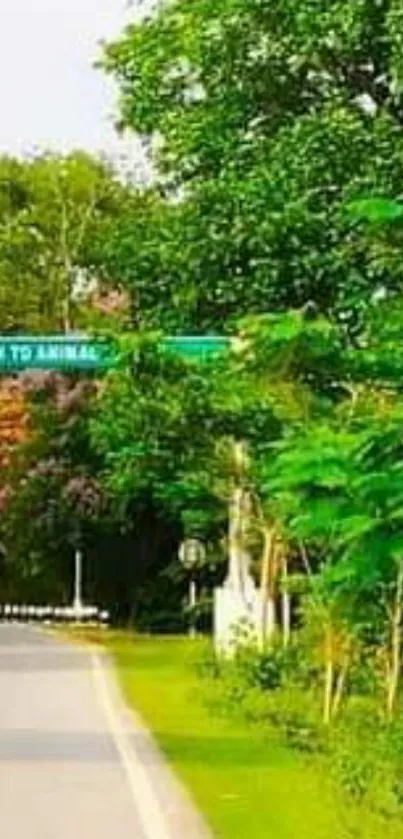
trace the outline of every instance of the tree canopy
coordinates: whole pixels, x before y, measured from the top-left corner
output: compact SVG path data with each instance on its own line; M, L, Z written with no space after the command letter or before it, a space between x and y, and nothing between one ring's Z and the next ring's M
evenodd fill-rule
M401 16L400 3L389 0L380 3L313 0L302 9L295 0L221 0L212 6L205 0L178 0L161 6L141 23L129 26L121 38L106 47L104 66L120 85L120 123L148 138L164 198L153 207L145 229L128 245L117 242L108 257L121 267L133 298L142 300L142 322L167 329L200 330L232 328L240 314L298 307L313 299L321 311L343 319L355 327L361 311L382 287L394 294L401 289L402 274L398 250L391 241L374 240L363 224L352 224L343 211L344 204L363 195L398 196L402 180L402 117Z
M123 208L126 191L108 165L80 151L66 156L42 155L24 161L6 157L0 158L0 329L3 332L46 332L71 330L79 325L80 306L100 274L96 267L97 245L105 235L112 218L116 220Z

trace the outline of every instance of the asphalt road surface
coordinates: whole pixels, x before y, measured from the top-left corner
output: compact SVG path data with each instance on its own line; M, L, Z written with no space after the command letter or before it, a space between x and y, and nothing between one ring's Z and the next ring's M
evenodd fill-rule
M141 722L126 711L105 662L98 655L55 640L36 629L15 625L0 625L0 835L8 839L150 839L210 839L211 835L161 757Z

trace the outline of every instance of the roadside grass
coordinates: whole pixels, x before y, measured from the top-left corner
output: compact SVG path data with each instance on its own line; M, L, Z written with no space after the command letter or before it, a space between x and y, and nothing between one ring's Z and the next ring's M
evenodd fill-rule
M217 839L354 839L400 839L403 827L381 824L370 812L347 806L324 773L319 760L304 757L263 735L259 729L251 727L241 720L228 719L212 715L205 703L205 690L194 665L203 648L203 642L191 642L187 639L146 637L102 631L71 632L69 637L100 644L110 652L116 664L119 680L126 699L142 716L174 769L190 791L196 804L204 815Z

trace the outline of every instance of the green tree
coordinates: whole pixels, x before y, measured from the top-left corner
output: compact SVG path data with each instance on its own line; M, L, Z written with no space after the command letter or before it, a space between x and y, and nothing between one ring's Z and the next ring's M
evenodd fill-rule
M205 0L177 0L163 5L142 23L129 26L120 39L106 48L103 66L119 83L121 122L149 139L162 193L168 197L155 206L146 224L148 234L131 249L114 248L115 263L120 264L133 298L143 300L142 321L169 330L232 329L238 318L248 313L299 307L313 299L322 312L334 314L356 330L363 311L379 288L400 291L402 282L400 250L389 241L375 241L364 225L351 225L343 204L364 195L397 196L402 184L402 72L400 54L401 14L399 1L385 0L381 3L313 0L302 10L295 0L221 0L213 5Z
M109 225L122 211L127 190L122 186L109 166L83 152L78 152L62 157L46 155L22 161L4 157L0 160L0 331L25 332L69 331L80 324L79 314L92 283L100 279L100 273L96 268L98 243L104 241Z
M122 366L109 374L100 392L97 407L91 427L94 444L106 462L105 478L107 487L123 510L127 509L135 498L149 497L164 507L173 516L179 517L186 510L190 520L193 508L195 521L204 509L205 522L214 510L214 493L210 488L210 475L206 465L211 466L215 442L211 391L213 375L209 362L200 363L189 361L162 346L162 336L150 334L122 340Z
M293 391L301 397L301 388L294 390L297 383L314 392L302 400L303 412L288 417L282 436L271 445L255 452L257 488L262 498L270 499L272 512L296 551L308 576L310 615L316 621L324 668L324 718L327 724L338 709L358 639L379 649L384 666L385 706L390 717L396 709L400 681L402 646L402 547L400 531L401 503L401 423L402 419L401 380L403 358L397 336L402 324L401 308L384 304L368 323L363 344L352 350L335 336L319 355L311 334L310 347L303 353L288 353L289 369L297 376ZM339 353L339 363L332 369L331 360L334 349ZM271 334L267 331L265 357L271 345ZM319 359L321 374L319 380L314 371ZM284 341L291 335L283 328Z

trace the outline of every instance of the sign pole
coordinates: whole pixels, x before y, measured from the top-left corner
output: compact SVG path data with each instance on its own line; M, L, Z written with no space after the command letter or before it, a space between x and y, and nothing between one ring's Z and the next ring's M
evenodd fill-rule
M75 568L74 591L74 600L73 607L77 617L81 613L83 605L82 600L82 553L80 550L76 550L75 555Z
M195 612L195 608L197 604L197 590L196 581L192 575L190 579L189 592L189 598L190 616L191 614L189 629L189 635L193 640L196 636L196 627Z
M190 618L189 623L189 635L192 639L196 638L197 632L197 621L195 612L195 608L197 604L197 594L196 573L198 568L201 567L205 560L206 552L203 543L196 539L186 539L180 546L179 553L179 558L185 569L189 574L189 587L188 602Z

